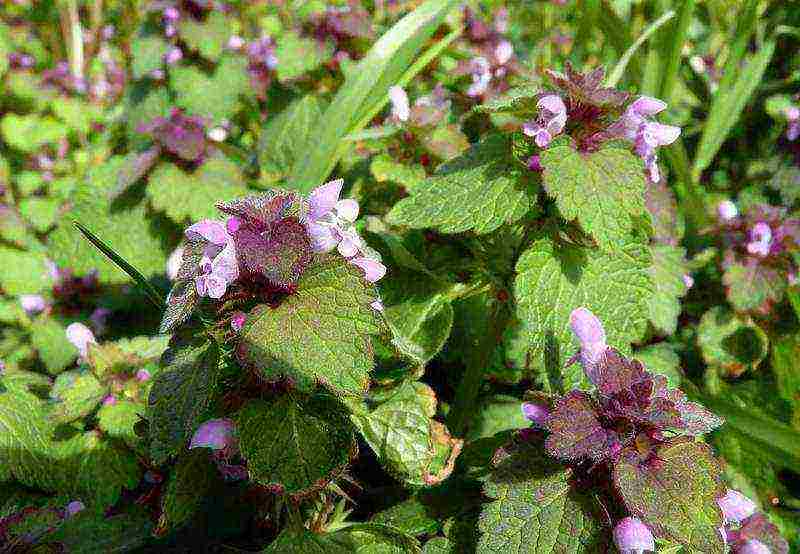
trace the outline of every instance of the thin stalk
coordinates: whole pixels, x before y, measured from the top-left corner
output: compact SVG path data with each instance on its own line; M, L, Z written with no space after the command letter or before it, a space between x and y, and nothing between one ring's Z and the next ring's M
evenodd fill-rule
M84 59L83 40L83 33L78 10L77 0L63 0L59 3L62 30L67 48L67 55L71 72L76 81L80 82L83 78Z
M675 12L670 10L649 25L625 52L620 59L607 78L607 86L611 87L615 87L621 78L628 64L636 52L647 39L654 34L657 30L674 16Z
M695 8L695 0L684 0L679 12L677 20L672 30L672 42L663 76L660 98L669 104L672 100L672 96L675 86L682 57L682 51Z

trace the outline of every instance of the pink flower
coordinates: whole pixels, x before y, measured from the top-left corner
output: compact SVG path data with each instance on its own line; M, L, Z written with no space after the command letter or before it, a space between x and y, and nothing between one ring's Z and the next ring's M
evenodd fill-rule
M791 106L785 109L785 113L788 123L786 134L786 140L793 141L800 137L800 108L793 106Z
M535 143L541 148L546 148L552 140L563 131L567 120L567 111L564 103L560 96L553 94L542 97L537 103L537 107L539 110L539 117L534 121L529 121L523 125L523 133L528 136L534 137Z
M694 285L695 282L693 277L689 274L684 274L682 277L683 282L687 289L691 289Z
M166 266L166 274L169 279L174 281L177 277L182 261L183 253L184 249L183 246L179 246L171 253L167 261Z
M235 425L232 420L225 418L206 420L197 430L193 436L190 443L189 448L208 448L225 453L232 453L236 448Z
M724 222L728 222L734 219L738 216L738 210L736 206L732 201L728 200L722 200L717 206L717 214L720 220Z
M740 523L752 515L756 511L757 507L753 501L734 489L728 489L725 495L717 501L722 511L724 519L726 524L733 523Z
M75 515L85 509L85 505L79 500L75 500L68 503L65 508L65 513L67 518Z
M660 174L657 162L656 148L674 143L682 130L678 127L662 124L649 119L665 109L667 104L658 99L646 96L641 96L626 109L622 117L608 128L606 132L609 136L614 137L624 138L634 143L635 151L645 162L651 181L656 182L660 181Z
M770 549L764 544L760 541L756 539L750 539L736 549L736 554L771 554Z
M483 96L487 91L491 82L492 76L490 63L484 57L480 56L471 60L470 65L470 71L473 81L467 91L467 95L471 97L476 97Z
M539 172L543 171L543 167L541 164L540 157L538 154L534 154L529 158L527 162L527 166L529 170Z
M238 262L236 256L236 251L233 239L222 222L211 220L204 220L193 225L186 230L186 235L189 240L200 240L205 242L205 247L200 263L200 274L194 279L198 295L218 299L225 294L228 286L234 282L239 276Z
M405 91L400 86L392 86L389 90L389 97L392 107L391 112L394 119L401 122L407 122L410 116L410 108L409 99Z
M757 222L750 230L748 234L749 241L746 246L748 253L760 257L765 257L769 255L773 240L772 230L768 224L764 222Z
M598 364L608 347L606 343L606 335L601 322L590 310L582 307L573 310L570 316L570 325L580 344L580 350L576 356L590 381L594 384L598 383L600 377L597 372L599 371Z
M103 406L112 406L116 405L117 401L116 397L113 395L109 395L104 398L102 402Z
M136 374L136 379L140 382L144 382L148 381L151 377L151 375L149 371L145 369L139 369Z
M246 321L246 314L242 312L237 312L232 315L231 320L231 327L235 332L239 332L243 327Z
M84 359L88 357L88 352L90 344L97 344L95 337L91 330L81 323L76 322L69 325L66 329L66 335L68 340L78 351L80 355Z
M617 524L613 531L614 542L621 554L641 554L646 551L655 551L655 543L653 535L646 525L639 519L632 517L626 517Z
M47 306L46 302L43 296L34 294L24 294L19 297L21 308L29 315L37 314L45 310Z
M538 426L543 427L550 413L547 408L538 404L525 402L522 405L521 409L524 417Z

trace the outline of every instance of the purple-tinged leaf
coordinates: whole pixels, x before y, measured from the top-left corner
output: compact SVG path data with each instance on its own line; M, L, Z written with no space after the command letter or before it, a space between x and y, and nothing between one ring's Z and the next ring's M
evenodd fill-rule
M312 257L311 243L304 226L294 217L287 217L265 227L245 223L233 234L240 265L244 271L264 276L270 283L283 288L288 288L294 285L310 262Z
M112 201L118 198L123 194L149 171L154 166L160 155L162 150L159 145L155 145L147 150L137 155L132 159L126 162L118 173L116 186L109 193L109 197Z
M598 416L599 407L589 395L580 391L573 391L556 402L552 412L545 422L545 426L550 433L545 445L548 453L554 457L566 460L577 460L583 458L589 458L599 461L612 454L618 442L617 433L603 428Z
M721 478L721 469L707 445L687 439L661 445L648 459L643 460L637 455L623 455L613 468L613 478L615 486L629 512L646 523L658 538L675 541L683 545L689 550L712 554L724 554L725 544L719 530L723 523L722 513L717 503L726 491Z
M569 94L570 98L577 103L603 108L619 108L629 99L629 93L602 86L605 75L604 68L598 68L590 72L582 73L576 72L568 61L565 68L566 74L548 69L547 73L554 85Z

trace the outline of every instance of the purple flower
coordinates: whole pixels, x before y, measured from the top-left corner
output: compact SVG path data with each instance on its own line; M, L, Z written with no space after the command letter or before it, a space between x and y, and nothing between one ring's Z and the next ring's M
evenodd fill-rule
M389 90L389 97L392 107L391 112L392 118L400 122L407 122L410 116L410 108L409 99L403 88L398 86L392 86Z
M232 453L236 448L235 425L232 420L225 418L206 420L197 430L192 437L189 448L208 448L225 453Z
M495 58L498 65L504 65L512 59L514 52L513 46L508 40L504 40L504 39L499 41L495 47L494 52Z
M477 97L482 96L487 92L492 78L491 67L487 59L481 56L470 60L470 71L473 82L468 88L467 95L471 97Z
M677 139L681 131L679 127L662 124L649 119L665 109L667 104L658 99L646 96L641 96L626 109L622 117L608 128L606 132L609 136L623 138L633 142L636 152L645 162L651 181L658 182L660 178L656 151L658 147L671 144Z
M746 246L748 253L760 257L765 257L769 255L773 240L772 230L768 224L764 222L758 222L748 231L748 242Z
M151 375L149 371L145 369L139 369L136 374L136 379L140 382L144 382L148 381L151 377Z
M570 324L573 332L580 342L580 350L576 356L590 381L596 385L600 382L600 377L597 373L599 369L599 363L608 348L606 341L606 336L602 323L592 312L582 307L573 310L570 316Z
M552 140L563 131L567 120L567 111L564 103L560 96L553 94L542 97L537 103L537 107L539 110L539 115L536 120L527 122L523 126L523 133L528 136L534 137L535 143L541 148L546 148Z
M173 65L179 62L183 58L183 54L182 50L178 47L173 47L164 55L164 60L167 65Z
M734 219L738 216L738 210L736 206L732 201L728 200L722 200L717 206L717 214L720 220L724 222L728 222Z
M682 278L683 282L687 289L691 289L694 285L695 283L694 279L691 275L687 273L682 276Z
M760 541L756 539L750 539L735 549L735 554L771 554L770 550L765 544Z
M235 332L239 332L243 327L246 321L246 314L243 312L235 312L231 318L231 327Z
M21 308L29 315L37 314L45 310L47 306L46 302L43 296L34 294L26 294L19 297Z
M205 246L199 266L200 274L194 279L198 295L218 299L225 294L227 287L239 277L239 268L233 239L222 222L211 220L203 220L193 225L186 230L187 238L194 241L200 240L205 242Z
M112 406L116 405L117 401L116 397L113 395L109 395L104 398L102 402L103 406Z
M632 517L626 517L617 524L613 531L614 542L621 554L641 554L646 551L655 551L655 543L653 535L646 525L639 519Z
M800 108L793 106L785 108L785 113L788 123L786 134L786 140L793 141L800 137Z
M753 501L734 489L728 489L725 495L717 501L722 511L725 523L740 523L752 515L756 511L757 507Z
M541 164L540 157L538 154L534 154L529 158L527 162L527 166L529 170L538 172L543 171L543 167Z
M227 48L234 50L239 50L244 47L245 43L244 39L238 35L231 35L227 43Z
M538 404L526 402L522 404L521 408L524 417L538 426L543 428L550 412L546 407Z
M358 217L359 205L354 199L339 199L343 183L340 178L320 186L310 193L308 203L308 212L303 221L315 251L324 253L336 248L340 254L365 272L366 279L371 282L375 282L385 276L386 268L380 261L380 256L368 246L358 234L353 224Z
M77 500L69 502L66 506L65 511L66 517L71 517L84 510L85 506L81 501Z
M76 322L69 325L66 329L66 336L68 340L78 351L80 355L84 359L88 357L88 352L90 344L96 344L96 340L94 335L90 329L81 323Z

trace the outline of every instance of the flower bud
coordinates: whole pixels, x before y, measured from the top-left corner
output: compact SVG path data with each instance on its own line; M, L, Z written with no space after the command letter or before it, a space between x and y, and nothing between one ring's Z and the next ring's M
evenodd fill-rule
M242 312L237 312L232 315L231 320L231 327L235 332L239 332L243 327L246 321L246 314Z
M641 554L646 551L655 551L655 542L652 533L642 521L636 518L630 517L626 517L617 524L613 531L614 542L621 554Z
M42 312L46 307L46 301L41 295L31 294L24 294L19 297L21 308L29 315L31 315Z
M112 406L116 405L117 401L116 397L113 395L109 395L104 398L103 403L102 401L103 406Z
M389 90L389 97L392 107L392 115L399 121L404 122L408 120L410 116L410 108L408 96L402 87L397 86L392 86Z
M65 508L66 517L71 517L85 509L85 505L80 501L76 500L67 504Z
M756 511L757 507L753 501L734 489L728 489L725 495L717 501L722 511L724 519L727 524L733 522L738 523L751 516Z
M197 430L191 440L189 448L197 448L202 447L209 448L213 450L225 450L232 449L235 443L235 426L232 420L224 418L206 420Z
M140 382L145 382L150 379L151 375L149 371L145 369L139 369L136 374L136 379Z
M78 350L81 357L85 359L88 355L89 344L96 344L96 340L91 330L81 323L76 322L69 325L66 330L66 335L69 342Z
M522 403L522 412L524 417L539 427L543 427L549 415L549 411L546 407L533 403Z
M682 278L683 282L687 289L691 289L694 285L695 282L693 277L689 274L687 273L682 276Z

